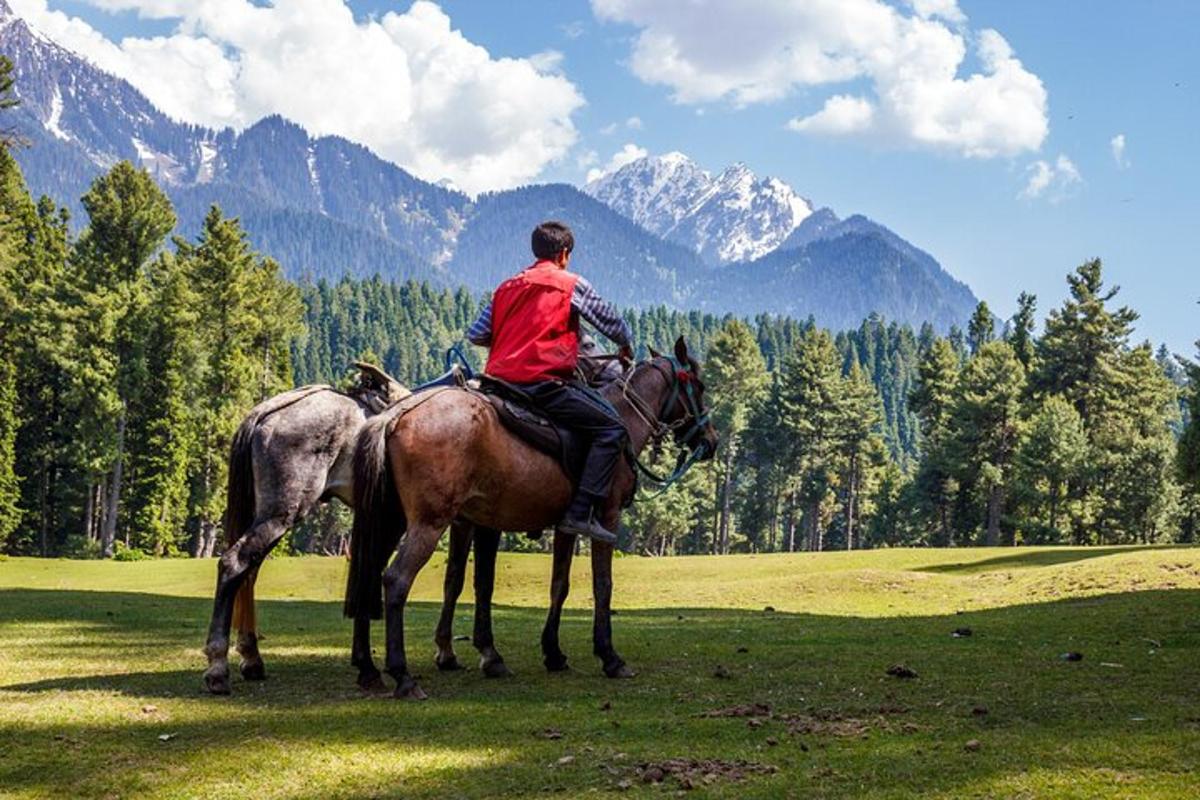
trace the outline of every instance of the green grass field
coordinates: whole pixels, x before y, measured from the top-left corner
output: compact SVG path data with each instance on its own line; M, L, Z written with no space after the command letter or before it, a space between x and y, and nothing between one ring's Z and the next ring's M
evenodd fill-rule
M347 565L339 559L277 559L266 564L258 586L268 681L251 685L235 677L233 697L213 698L199 692L214 561L113 563L11 559L0 562L0 797L212 797L216 798L673 796L690 785L696 797L1197 798L1200 787L1200 549L979 549L618 560L616 572L614 635L619 652L641 674L630 681L608 681L591 655L587 559L577 559L562 641L573 670L555 675L543 671L538 644L551 562L544 556L500 554L496 640L516 676L488 681L476 669L442 675L432 666L432 632L440 598L441 554L421 576L409 615L409 656L432 699L414 704L360 695L348 659L350 625L340 617L339 597ZM755 703L771 707L755 717L704 717L708 711ZM469 589L455 631L470 633ZM910 680L886 674L898 662L918 673ZM470 642L458 642L460 660L475 664ZM1082 662L1062 660L1068 651L1083 653Z

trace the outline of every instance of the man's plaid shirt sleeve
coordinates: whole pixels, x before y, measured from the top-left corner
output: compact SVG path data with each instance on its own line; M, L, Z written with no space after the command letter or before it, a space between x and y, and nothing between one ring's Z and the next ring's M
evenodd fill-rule
M619 346L632 345L632 333L628 324L620 315L615 307L601 297L586 279L579 277L575 285L572 298L572 307L601 333Z

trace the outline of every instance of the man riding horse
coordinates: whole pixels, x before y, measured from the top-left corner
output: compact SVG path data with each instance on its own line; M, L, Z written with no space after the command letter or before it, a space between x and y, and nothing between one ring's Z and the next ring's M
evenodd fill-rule
M610 492L614 471L627 443L626 428L613 406L597 393L575 381L580 339L580 317L620 347L619 354L627 362L633 358L631 329L611 304L602 299L587 280L567 270L575 241L569 226L552 220L534 228L531 247L537 261L501 284L466 335L473 344L490 347L485 374L513 385L529 396L542 412L554 422L578 433L587 452L582 473L572 501L556 530L569 535L581 535L614 544L617 536L596 521Z

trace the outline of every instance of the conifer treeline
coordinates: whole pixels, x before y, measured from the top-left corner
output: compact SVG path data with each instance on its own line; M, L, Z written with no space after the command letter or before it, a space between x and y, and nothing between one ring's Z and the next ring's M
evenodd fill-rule
M1113 307L1116 291L1103 288L1100 263L1093 260L1068 276L1071 298L1048 315L1041 338L1035 336L1036 299L1025 294L999 336L993 314L982 303L965 331L952 330L946 338L869 318L856 330L833 335L808 322L764 316L751 321L660 308L626 313L638 343L665 350L677 335L686 335L693 350L704 354L711 399L723 442L719 459L709 467L696 468L677 488L637 504L629 515L626 547L651 553L759 551L910 545L1144 542L1191 538L1198 470L1185 448L1200 449L1200 437L1189 423L1177 455L1174 431L1181 429L1180 402L1198 403L1180 384L1181 369L1167 353L1129 344L1135 312ZM308 335L295 343L293 358L298 382L331 382L353 358L367 354L409 385L439 373L445 348L459 342L477 307L469 293L434 290L422 284L347 280L302 286ZM329 515L323 525L345 525L345 516ZM328 538L307 532L304 542Z
M146 172L122 161L96 180L82 201L89 223L75 240L69 236L67 212L48 199L33 203L11 154L0 147L0 552L47 555L212 554L223 514L227 447L238 421L254 403L291 385L290 345L300 330L302 315L298 289L282 279L279 265L252 252L238 223L212 207L196 242L166 241L177 223L170 202Z

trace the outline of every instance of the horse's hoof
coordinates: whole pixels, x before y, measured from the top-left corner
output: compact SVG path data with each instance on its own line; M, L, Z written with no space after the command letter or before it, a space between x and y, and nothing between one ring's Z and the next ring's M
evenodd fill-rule
M374 694L387 693L387 687L382 678L382 675L377 671L373 673L365 673L359 675L356 682L359 688L366 693Z
M624 663L620 663L612 668L605 667L604 671L606 676L612 679L630 679L636 677L637 673Z
M395 699L414 700L418 701L427 699L428 695L411 676L406 676L399 681L393 695Z
M511 677L513 674L501 658L488 662L481 662L481 669L485 676L489 678L500 678Z
M214 695L231 695L231 689L229 679L227 673L220 673L206 672L204 675L204 687L207 692Z
M569 670L567 656L560 654L556 656L547 656L543 661L548 672L560 672Z
M463 669L463 667L455 655L443 660L435 659L435 663L439 671L446 672L459 671Z
M240 671L243 678L248 681L261 681L266 679L265 666L261 659L250 662L243 662L240 667Z

